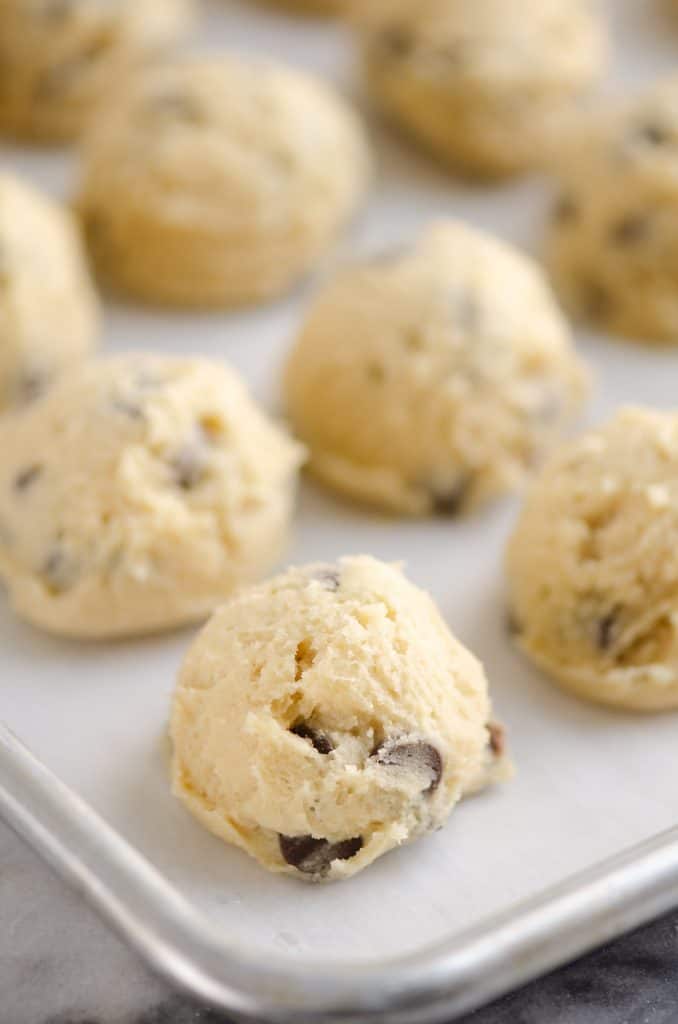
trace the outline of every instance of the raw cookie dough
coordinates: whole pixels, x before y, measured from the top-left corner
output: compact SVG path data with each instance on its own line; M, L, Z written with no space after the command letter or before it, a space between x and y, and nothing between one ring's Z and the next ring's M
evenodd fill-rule
M38 140L68 140L78 135L105 92L120 82L137 63L169 47L189 22L189 0L0 0L0 132Z
M364 556L343 558L336 564L294 568L261 585L239 592L216 612L188 653L175 694L172 721L174 792L203 825L225 840L242 848L268 869L312 881L339 879L355 874L385 852L442 825L461 796L479 784L493 740L488 725L490 710L483 667L448 631L430 597L408 582L398 568Z
M607 425L565 446L550 461L531 492L508 547L507 562L512 620L517 641L530 657L564 687L595 702L648 711L678 707L678 415L628 407L617 414Z
M301 450L261 413L234 372L223 365L207 360L136 354L91 361L63 376L44 399L0 423L0 571L17 614L55 633L98 637L141 633L171 627L205 616L238 585L256 577L276 560L286 538Z
M441 221L425 231L415 244L344 271L324 289L312 307L287 364L286 376L287 406L296 431L311 450L311 470L326 483L347 494L405 515L457 514L519 485L540 455L553 443L579 406L586 389L586 375L572 348L568 329L538 268L514 249L470 227L454 221Z
M149 301L190 306L229 306L273 297L288 289L312 267L354 211L366 188L369 161L365 137L359 121L343 101L321 82L295 70L230 56L211 56L175 62L139 75L103 114L86 140L85 169L79 204L87 225L92 253L102 274L118 287Z
M554 210L547 255L556 281L568 305L579 315L596 321L611 330L647 342L678 342L678 74L661 83L642 97L597 118L576 147L562 170L562 190Z
M451 167L484 176L506 175L539 167L551 159L583 95L599 77L605 62L605 33L588 0L521 0L519 7L505 0L372 0L355 13L368 85L377 102L417 141Z
M70 212L36 190L5 174L0 174L0 412L30 400L46 389L55 374L83 358L93 347L97 339L99 324L98 305L89 277L83 249L76 225Z

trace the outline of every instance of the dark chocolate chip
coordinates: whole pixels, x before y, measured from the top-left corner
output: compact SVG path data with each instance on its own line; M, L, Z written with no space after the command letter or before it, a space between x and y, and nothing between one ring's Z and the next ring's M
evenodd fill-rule
M373 383L378 384L384 383L385 375L385 371L383 366L378 363L369 363L366 369L368 379Z
M624 245L633 244L644 239L648 235L650 223L649 219L646 215L640 214L629 214L611 225L609 233L610 240L616 245Z
M441 516L453 517L459 514L462 510L468 495L472 482L470 476L464 476L447 488L434 488L431 493L433 509L435 513Z
M610 611L600 619L597 624L595 636L597 646L601 651L606 652L612 648L615 642L618 623L621 609L617 606Z
M206 445L197 440L185 445L174 457L171 463L175 482L182 490L192 490L202 482L205 477L208 461L208 454Z
M20 402L25 403L31 402L42 396L46 391L49 381L49 375L45 370L33 369L24 373L19 380L18 391L18 398Z
M77 569L73 558L66 552L62 546L56 545L49 554L42 568L41 573L49 590L55 594L63 593L72 587L77 578Z
M178 91L159 93L149 98L147 108L151 114L165 116L189 124L196 124L203 123L205 119L204 110L194 97Z
M287 836L279 834L279 849L286 863L294 867L302 873L322 877L328 873L334 860L346 860L351 858L359 852L363 845L363 840L360 836L335 843L331 843L325 839L319 839L309 835L301 836Z
M575 222L579 215L579 206L573 197L564 193L557 200L553 209L553 218L556 223L560 225L571 224Z
M340 586L340 574L338 569L329 567L317 570L312 578L322 583L325 589L332 591L337 591Z
M511 610L507 610L505 622L506 622L506 629L510 636L515 637L521 635L523 631L523 627L515 612Z
M495 757L499 758L504 754L506 746L505 737L505 731L502 725L495 722L490 722L487 726L489 737L489 747Z
M403 59L409 56L412 52L414 48L414 40L411 32L403 26L394 25L384 28L379 35L379 46L382 52L390 58L399 59Z
M312 727L304 722L300 722L290 729L290 732L304 740L308 740L319 754L326 755L330 754L335 747L327 734Z
M439 750L427 741L403 738L387 739L376 748L371 755L380 765L397 768L427 777L427 783L422 790L426 794L432 794L438 787L442 778L443 770L443 761Z
M18 492L23 492L29 489L34 482L39 478L43 471L43 465L35 463L20 471L15 477L13 483L14 490Z
M662 146L669 142L671 138L671 133L665 126L658 122L654 121L648 121L642 123L634 128L634 136L643 142L653 146Z
M591 279L579 281L579 287L582 309L585 315L595 320L600 320L609 316L612 308L612 300L609 292L603 285L596 281Z

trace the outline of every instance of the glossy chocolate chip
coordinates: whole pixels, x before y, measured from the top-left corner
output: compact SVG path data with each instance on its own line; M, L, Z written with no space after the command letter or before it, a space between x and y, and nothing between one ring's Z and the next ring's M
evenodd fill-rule
M336 860L348 860L357 854L363 846L363 840L360 836L335 843L331 843L325 839L319 839L309 835L301 836L287 836L280 834L279 839L279 849L284 860L302 873L322 877L329 872L332 862Z
M489 735L489 747L495 757L499 758L504 754L506 746L505 735L505 729L499 724L494 722L490 722L487 727Z
M506 630L511 637L516 637L521 635L523 631L523 627L515 612L511 610L507 610L505 621L506 625Z
M579 288L582 308L585 315L597 320L604 319L610 315L613 305L612 299L608 290L598 282L590 279L580 281Z
M171 464L175 482L183 490L192 490L200 484L205 477L209 459L207 446L201 438L196 438L195 440L187 443L183 448L178 451L172 460Z
M337 591L340 586L340 574L339 570L332 567L316 570L312 578L321 583L326 590L333 591Z
M290 732L302 739L309 741L318 753L324 755L330 754L334 748L332 741L326 733L315 729L305 722L300 722L290 729Z
M49 375L46 370L36 369L25 371L19 380L18 389L18 398L20 402L25 403L31 402L42 396L45 392L49 383Z
M462 510L468 496L471 484L471 477L464 476L447 488L434 488L431 493L433 510L437 515L451 517L458 515Z
M381 765L409 771L427 778L427 783L423 789L423 794L431 794L437 789L442 778L443 770L443 762L441 754L436 747L426 741L403 738L386 740L378 746L371 756Z
M614 223L610 228L609 237L613 244L618 245L628 245L633 244L642 240L648 235L650 223L649 219L646 215L640 214L632 214L622 218Z
M15 477L13 483L14 490L18 492L24 492L28 490L35 481L39 478L43 471L43 467L40 463L35 463L18 472Z

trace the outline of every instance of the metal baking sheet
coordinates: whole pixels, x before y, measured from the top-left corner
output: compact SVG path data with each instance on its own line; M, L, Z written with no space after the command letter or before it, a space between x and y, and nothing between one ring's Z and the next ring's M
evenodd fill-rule
M298 562L360 552L406 562L410 576L434 595L453 630L485 662L498 714L506 723L518 774L511 784L469 801L454 812L447 828L410 847L391 853L348 884L311 887L266 873L242 853L209 836L171 797L168 784L167 710L177 668L194 631L113 644L77 643L50 638L14 620L5 604L0 605L0 715L55 775L82 797L224 936L264 964L280 955L295 963L375 963L391 956L417 953L664 829L676 824L676 715L637 717L589 706L556 690L513 651L505 634L502 592L502 551L519 503L510 499L466 521L399 522L347 504L304 482L294 540L285 561ZM369 114L380 171L370 202L328 265L409 237L432 216L456 215L535 251L549 195L544 182L520 182L490 189L458 184L403 145ZM226 358L243 372L256 396L276 411L279 368L315 284L311 281L282 303L233 315L168 314L108 302L105 345L108 350L146 348ZM217 0L209 5L196 45L262 52L321 72L365 104L354 82L349 38L340 28ZM579 335L580 350L597 372L597 389L587 416L593 423L624 402L675 407L678 352L655 350L597 336ZM674 66L678 51L678 25L673 36L659 0L606 0L616 44L608 90L628 89ZM66 197L78 172L76 155L1 146L0 164ZM574 951L588 944L583 932Z

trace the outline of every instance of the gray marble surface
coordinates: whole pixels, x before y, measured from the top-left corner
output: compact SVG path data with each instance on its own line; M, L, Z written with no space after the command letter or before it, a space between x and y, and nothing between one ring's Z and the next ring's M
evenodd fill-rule
M79 898L56 878L22 842L0 824L0 1024L215 1024L223 1018L208 1009L196 1007L171 991L148 972ZM678 913L672 914L464 1019L467 1024L678 1024Z

